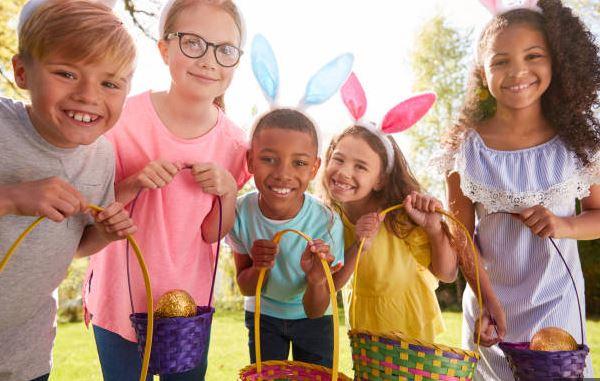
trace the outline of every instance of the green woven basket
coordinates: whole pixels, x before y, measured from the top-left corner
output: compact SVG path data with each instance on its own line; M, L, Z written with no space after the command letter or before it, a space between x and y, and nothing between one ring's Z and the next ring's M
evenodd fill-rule
M438 344L433 344L407 337L401 333L379 334L361 330L351 330L349 334L351 345L355 376L355 380L433 380L468 381L472 379L475 371L479 355L474 352L450 347Z

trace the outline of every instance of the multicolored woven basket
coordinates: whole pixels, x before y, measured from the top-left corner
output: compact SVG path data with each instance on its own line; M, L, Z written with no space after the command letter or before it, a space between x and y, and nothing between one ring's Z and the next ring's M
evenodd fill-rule
M589 349L583 342L584 335L583 328L583 317L577 287L571 272L560 250L552 238L549 239L557 251L571 279L579 309L579 314L581 338L581 343L575 351L554 351L556 352L529 350L530 342L512 343L499 343L499 346L504 353L511 368L516 381L530 381L545 380L568 379L582 379L584 374L584 370Z
M298 361L281 361L277 360L265 361L261 361L260 326L260 297L266 269L261 269L256 289L254 322L256 363L243 368L239 373L239 377L240 381L326 381L334 380L349 381L352 379L341 373L338 373L339 355L339 323L337 309L336 291L327 261L321 260L326 275L330 293L333 322L334 348L333 357L333 368L331 369L325 367ZM312 239L300 231L290 229L286 229L279 232L273 237L273 241L278 243L284 233L290 232L298 234L308 241Z
M465 381L472 379L479 357L477 353L437 344L432 344L407 337L401 333L377 334L362 330L350 330L349 335L351 343L355 375L355 380L432 380Z
M478 360L480 356L475 352L427 342L411 338L400 332L378 333L356 329L352 329L349 333L352 351L353 366L355 373L355 380L430 380L469 381L473 379ZM477 284L477 292L480 309L482 305L477 261L478 257L476 248L468 232L462 223L449 213L439 209L437 212L446 216L455 222L464 231L474 253ZM364 243L364 238L360 244L354 271L353 290L356 290L359 259ZM353 291L350 312L350 322L353 327L355 320L354 308L356 295ZM389 208L381 212L382 216L395 209L403 208L401 204Z

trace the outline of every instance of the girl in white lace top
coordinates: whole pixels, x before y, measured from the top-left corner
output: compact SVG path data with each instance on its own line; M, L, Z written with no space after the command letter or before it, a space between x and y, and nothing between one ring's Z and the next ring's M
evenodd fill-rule
M558 0L539 0L537 10L515 9L496 16L483 31L468 93L458 123L451 129L439 165L446 172L450 208L474 234L483 260L482 291L484 300L483 323L481 327L482 343L490 347L481 349L482 358L478 365L478 376L486 380L514 380L508 364L496 344L500 341L525 342L542 327L557 326L567 330L578 342L582 341L577 300L568 273L548 237L554 238L574 276L585 318L583 277L577 249L577 241L600 238L600 123L593 117L592 106L597 105L600 88L600 59L591 35L577 17ZM466 288L463 299L463 345L473 350L478 308L471 286ZM460 264L470 285L474 285L474 267L472 255L464 252ZM588 356L585 377L592 377L591 363ZM576 199L581 199L582 213L576 216Z

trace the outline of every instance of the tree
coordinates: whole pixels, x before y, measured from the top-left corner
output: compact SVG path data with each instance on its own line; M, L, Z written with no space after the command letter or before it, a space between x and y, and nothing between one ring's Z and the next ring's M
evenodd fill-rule
M4 94L13 97L23 97L23 93L17 88L12 79L12 71L11 60L17 49L17 39L16 28L17 22L16 17L20 9L26 0L2 0L0 3L0 94Z
M440 136L453 121L453 117L457 112L466 84L467 73L465 69L471 38L472 31L462 32L450 26L444 16L439 14L424 23L416 38L414 49L411 53L410 62L415 77L414 92L434 91L438 98L433 108L417 127L410 130L409 134L412 139L411 164L424 188L441 199L444 193L442 174L434 173L428 169L428 162L439 147Z

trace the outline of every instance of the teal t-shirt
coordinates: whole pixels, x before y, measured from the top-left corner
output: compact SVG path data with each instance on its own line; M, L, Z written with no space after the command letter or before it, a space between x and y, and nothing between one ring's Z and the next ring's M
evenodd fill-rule
M329 244L332 254L336 258L332 266L338 263L343 263L344 257L343 225L339 216L324 205L317 198L305 193L303 206L295 217L288 221L274 221L265 217L260 210L258 203L258 192L253 192L240 197L237 201L236 217L234 225L228 236L227 242L237 254L249 254L254 241L260 239L271 239L277 231L288 229L295 229L303 232L314 239L320 239ZM279 244L279 253L276 257L275 264L268 277L267 282L263 286L261 302L261 313L270 316L282 319L298 319L307 318L303 306L302 299L307 286L304 273L300 265L301 256L305 249L307 242L297 234L287 232L282 238ZM255 305L255 297L245 297L245 309L254 313ZM330 315L331 311L329 306L326 314Z

